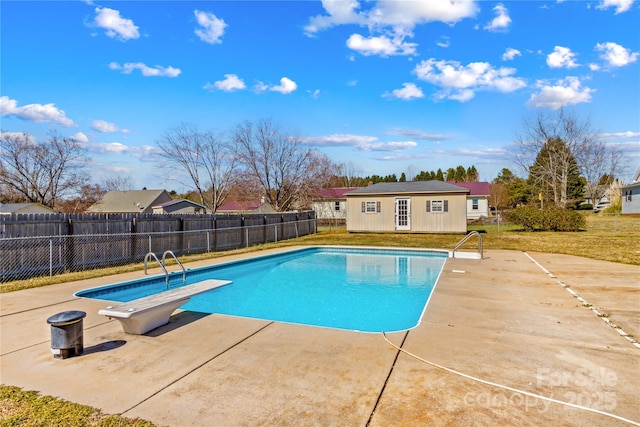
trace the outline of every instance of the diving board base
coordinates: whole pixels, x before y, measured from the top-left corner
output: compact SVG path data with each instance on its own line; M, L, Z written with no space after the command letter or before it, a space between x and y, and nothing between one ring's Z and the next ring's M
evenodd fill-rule
M113 306L109 306L104 309L99 310L99 314L116 319L120 322L125 333L139 335L144 334L169 322L171 314L179 307L189 301L192 296L229 284L231 281L211 279L189 285L173 289Z

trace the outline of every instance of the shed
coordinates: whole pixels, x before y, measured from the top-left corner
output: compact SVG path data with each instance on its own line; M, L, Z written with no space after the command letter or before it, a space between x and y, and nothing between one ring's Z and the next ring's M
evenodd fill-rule
M347 201L347 231L354 232L399 232L422 233L467 233L467 223L466 202L470 189L440 181L421 181L380 183L354 190L346 193Z
M109 191L97 202L88 208L86 212L93 213L153 213L153 207L172 200L172 198L166 190L134 190L132 191Z
M206 206L197 203L187 199L172 199L172 200L152 206L153 212L155 214L206 214Z

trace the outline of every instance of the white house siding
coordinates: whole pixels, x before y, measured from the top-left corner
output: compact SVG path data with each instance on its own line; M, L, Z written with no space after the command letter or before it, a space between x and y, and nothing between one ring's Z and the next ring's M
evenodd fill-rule
M622 188L622 214L640 214L640 182L638 182Z
M362 195L354 196L350 195L347 199L347 231L354 232L401 232L396 229L395 212L395 202L397 198L406 198L410 200L410 229L402 232L427 233L465 233L467 229L466 194L440 193L427 195L413 194L383 195ZM427 212L426 207L427 202L433 200L448 200L448 212ZM370 213L362 212L361 202L379 202L380 212Z
M486 196L468 196L467 203L467 219L477 219L481 217L489 217L489 204ZM478 200L478 209L476 210L473 209L473 200Z
M314 201L312 204L312 208L316 213L316 218L320 220L341 220L343 223L346 218L347 204L346 200L338 200L340 201L333 200L327 201ZM338 210L334 209L337 201L340 205L340 209Z

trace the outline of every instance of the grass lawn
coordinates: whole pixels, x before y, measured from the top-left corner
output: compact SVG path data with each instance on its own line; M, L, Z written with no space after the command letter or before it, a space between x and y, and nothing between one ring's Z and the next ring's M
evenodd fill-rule
M640 265L640 217L586 213L587 229L580 232L525 232L510 224L490 224L469 226L469 231L476 230L482 234L484 249L499 249L566 254L613 262ZM0 388L0 427L7 426L154 426L143 420L133 420L113 415L106 415L95 409L12 387L3 385ZM319 233L297 239L258 246L242 250L185 257L180 260L185 263L201 259L218 257L234 253L257 251L263 249L296 245L338 245L404 247L451 249L462 239L463 235L403 234L350 234L342 227L319 227ZM6 292L107 275L142 269L142 264L21 281L0 284L0 292ZM473 238L461 249L474 250L477 246L477 239Z

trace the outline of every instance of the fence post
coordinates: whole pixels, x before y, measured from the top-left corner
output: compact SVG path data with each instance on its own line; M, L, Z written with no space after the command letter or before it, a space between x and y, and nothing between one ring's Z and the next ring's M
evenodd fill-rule
M210 233L208 230L206 233L206 238L207 252L210 252Z
M130 252L131 250L130 256L131 262L135 262L136 260L137 246L138 246L137 241L137 222L135 217L133 217L131 221L130 232L131 239L130 246Z
M151 234L149 234L148 239L148 251L149 253L152 252L152 241Z
M66 266L65 267L67 271L73 271L74 250L74 238L73 221L70 217L67 222L68 224L68 232L66 244L66 249L67 253L65 255L65 262Z
M49 239L49 263L50 277L54 276L53 275L53 243L52 239Z

